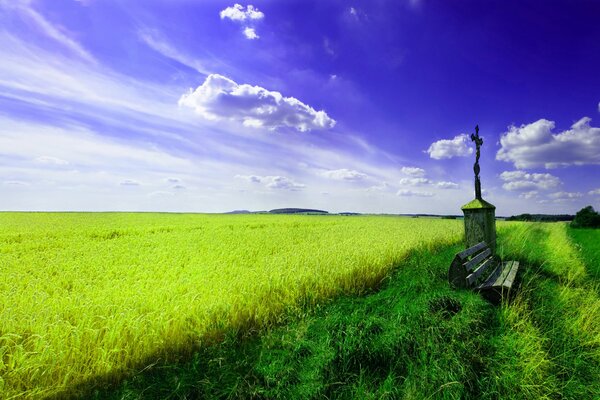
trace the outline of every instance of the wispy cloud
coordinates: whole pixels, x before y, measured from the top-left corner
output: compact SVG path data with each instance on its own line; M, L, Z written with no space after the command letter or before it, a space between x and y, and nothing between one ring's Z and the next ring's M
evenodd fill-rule
M162 35L156 29L144 29L137 32L140 40L152 49L165 57L176 61L183 65L193 69L202 74L209 75L212 71L200 60L182 52L173 45Z
M140 182L131 179L127 179L120 182L119 185L124 186L139 186L141 185Z
M60 158L48 156L43 156L35 157L34 162L41 164L52 165L57 165L62 166L67 165L70 163L69 162Z
M55 25L33 8L32 4L28 1L17 1L11 2L1 2L0 7L7 7L13 11L18 13L32 26L39 32L54 40L65 48L69 50L83 60L92 63L96 63L96 59L79 43L72 38L70 33L66 31L65 27Z
M396 194L397 196L406 197L433 197L435 193L423 191L417 191L404 189L400 189Z

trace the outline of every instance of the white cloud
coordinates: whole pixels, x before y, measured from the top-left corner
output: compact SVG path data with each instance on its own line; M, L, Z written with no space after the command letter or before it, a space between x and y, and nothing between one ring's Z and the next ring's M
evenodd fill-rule
M220 19L229 19L236 22L247 24L256 22L264 18L264 14L252 5L245 7L239 4L235 4L234 6L228 7L220 12ZM249 26L245 26L242 32L247 39L252 40L258 39L260 37L256 32L255 28Z
M179 190L186 189L186 186L179 184L175 185L174 184L173 189Z
M583 194L579 192L566 192L563 191L559 192L553 193L548 196L549 197L556 200L572 200L583 197Z
M430 192L408 190L400 189L396 194L397 196L408 197L430 197L434 196L434 194Z
M465 134L461 134L450 140L444 139L432 143L427 151L432 159L447 159L455 157L464 157L472 154L473 150L472 148L468 146L469 136Z
M321 175L328 178L337 180L356 181L363 180L369 177L365 174L354 170L344 169L340 169L336 170L330 170L319 173Z
M443 189L455 189L459 187L459 185L453 182L441 181L435 184L438 188Z
M220 12L220 18L225 19L227 18L233 21L239 21L241 22L249 20L260 20L264 18L264 14L252 5L245 7L239 4L233 4L235 5L226 8Z
M592 190L587 193L590 195L600 195L600 188L594 190Z
M296 182L289 178L280 176L268 176L246 175L236 175L235 178L241 179L251 183L259 183L270 189L275 189L295 191L305 188L305 185Z
M130 179L126 179L118 183L122 186L140 186L140 183L137 181Z
M253 86L246 84L238 84L229 78L216 74L211 74L206 79L204 83L195 90L191 90L180 98L179 105L189 107L193 109L204 118L212 120L219 120L223 119L241 122L244 126L253 127L263 127L273 130L283 127L290 127L302 132L312 130L333 128L336 121L329 117L325 111L317 111L311 107L292 97L284 97L278 92L268 90L258 86Z
M594 164L600 164L600 128L590 127L590 118L584 117L572 125L571 129L555 134L551 133L556 123L545 119L541 119L528 125L514 126L509 127L509 131L503 134L500 139L501 147L495 159L514 163L516 168L529 168L543 166L547 168L555 168L560 166Z
M365 189L368 192L387 192L391 190L392 189L391 185L386 182L381 182L380 184L368 187L369 188Z
M42 156L34 158L34 162L41 164L60 165L67 165L70 163L67 161L56 157L46 156Z
M562 183L559 178L548 173L529 173L517 170L518 171L505 171L500 174L500 178L504 181L503 188L508 191L531 190L548 190L558 186Z
M421 168L415 167L401 167L401 172L406 175L414 177L423 177L425 174L425 170Z
M243 31L244 36L248 39L251 40L257 39L261 37L256 33L255 28L245 27Z
M399 184L402 186L418 186L427 185L432 183L429 179L425 178L403 178L399 180Z
M178 178L167 178L166 181L170 183L178 183L182 181Z
M529 191L527 192L526 192L519 194L519 197L525 199L532 199L537 197L539 193L538 191Z

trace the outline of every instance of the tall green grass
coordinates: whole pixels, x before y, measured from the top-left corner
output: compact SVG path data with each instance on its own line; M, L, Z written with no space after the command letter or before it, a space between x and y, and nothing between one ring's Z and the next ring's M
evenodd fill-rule
M508 258L518 258L525 266L521 289L511 304L503 304L500 310L500 325L492 340L497 356L490 360L490 385L493 389L490 398L498 397L549 399L559 398L578 399L592 399L600 397L600 300L599 293L600 281L589 271L594 267L586 265L569 236L565 223L539 224L502 224L500 231L501 243L500 250Z
M457 221L384 217L179 215L169 214L1 213L0 219L0 398L36 398L61 393L68 394L75 386L107 375L117 380L154 364L175 363L202 346L222 341L226 334L246 335L283 322L286 316L296 316L325 299L348 293L357 294L378 285L390 270L415 250L459 242L462 234L461 224Z
M244 339L232 334L219 344L202 348L189 362L153 368L131 377L117 388L83 392L82 398L143 399L182 398L357 399L595 399L600 397L600 372L598 336L598 280L588 273L589 267L569 237L565 224L499 223L499 249L506 259L518 259L522 264L516 296L495 307L471 291L454 291L448 287L446 275L449 264L460 245L438 247L416 252L400 263L381 289L365 296L343 296L281 326Z
M570 231L565 224L498 223L498 250L504 259L518 259L522 265L515 297L496 308L471 291L452 291L445 277L453 255L461 249L462 225L460 221L376 217L160 215L156 214L0 214L0 386L3 399L75 396L87 399L237 398L546 399L600 399L600 289L597 271L598 249L594 231Z

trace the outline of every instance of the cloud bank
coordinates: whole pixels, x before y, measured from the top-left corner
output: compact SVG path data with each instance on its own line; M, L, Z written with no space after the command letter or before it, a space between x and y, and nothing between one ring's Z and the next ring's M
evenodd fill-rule
M563 166L593 164L600 164L600 128L590 126L590 118L584 117L572 125L571 129L555 134L551 133L555 127L555 122L544 119L518 127L513 126L509 127L509 131L503 134L500 139L501 148L496 155L497 160L512 162L516 168L523 168L544 167L549 169Z
M194 109L201 116L210 120L226 120L237 121L248 127L263 127L273 130L284 127L292 128L302 132L334 128L336 121L328 116L325 111L317 111L313 108L292 97L283 97L281 93L246 84L239 84L224 76L216 74L211 74L206 79L203 84L195 90L191 90L180 98L179 105Z
M536 189L543 190L547 190L555 188L561 184L561 182L559 178L548 173L527 173L526 171L506 171L501 173L500 178L505 182L502 187L506 190L511 191L527 190L532 191Z

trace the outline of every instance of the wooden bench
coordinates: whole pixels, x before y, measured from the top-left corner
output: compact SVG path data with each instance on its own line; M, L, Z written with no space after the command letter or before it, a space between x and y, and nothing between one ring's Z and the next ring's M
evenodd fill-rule
M519 266L518 261L510 261L502 262L498 255L493 255L491 250L485 242L481 242L457 254L453 260L449 268L448 277L450 285L455 288L468 288L479 292L487 299L494 303L499 303L503 297L508 297L516 276Z

